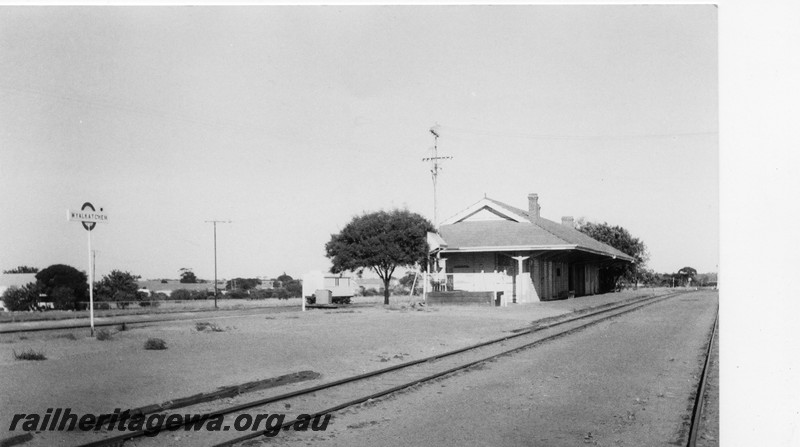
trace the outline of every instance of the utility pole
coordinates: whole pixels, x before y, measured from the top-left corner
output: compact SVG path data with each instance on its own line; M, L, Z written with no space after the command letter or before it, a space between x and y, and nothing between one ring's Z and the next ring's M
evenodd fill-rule
M431 171L433 183L434 201L434 225L437 230L439 225L438 219L437 196L437 179L440 168L440 160L451 159L454 157L450 156L438 156L438 140L439 136L438 129L439 125L437 125L428 130L434 137L433 157L422 158L422 161L431 161Z
M216 234L216 223L233 223L230 221L214 220L204 221L207 223L213 223L214 243L214 291L214 303L215 309L218 308L217 303L218 292L217 273L217 254L216 243L217 239Z

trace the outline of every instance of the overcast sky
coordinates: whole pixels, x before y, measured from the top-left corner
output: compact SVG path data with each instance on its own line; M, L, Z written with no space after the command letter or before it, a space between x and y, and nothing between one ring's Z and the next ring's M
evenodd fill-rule
M450 156L439 177L439 216L442 221L485 196L526 209L528 193L538 193L543 216L556 221L566 215L623 226L645 242L651 255L649 266L659 272L673 272L688 265L702 272L717 271L719 246L717 8L712 5L652 6L536 6L74 7L0 7L0 269L63 263L87 270L87 234L78 222L67 222L66 211L89 201L111 217L92 232L98 277L116 268L151 278L178 278L180 268L191 267L200 278L214 278L212 219L233 221L217 227L219 277L273 276L329 269L323 245L356 214L400 206L433 219L433 190L427 158L434 143L429 128L440 125L439 153Z

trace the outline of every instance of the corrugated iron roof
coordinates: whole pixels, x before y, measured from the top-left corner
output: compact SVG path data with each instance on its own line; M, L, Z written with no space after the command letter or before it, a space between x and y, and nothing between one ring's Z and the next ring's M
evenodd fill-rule
M632 257L615 248L594 239L574 228L540 217L536 222L515 222L508 220L466 221L440 226L439 233L448 245L446 251L473 248L484 248L488 250L492 247L528 247L532 249L562 249L577 248L619 258L624 260L633 261ZM530 219L528 211L517 208L493 199L485 198L486 201Z

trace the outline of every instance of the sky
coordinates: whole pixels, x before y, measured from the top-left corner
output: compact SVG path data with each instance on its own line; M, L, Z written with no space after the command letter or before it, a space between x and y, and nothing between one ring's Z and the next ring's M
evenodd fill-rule
M367 6L232 6L112 7L0 6L0 264L0 269L61 263L88 270L87 233L78 222L67 221L67 212L89 202L110 216L91 233L97 277L116 269L151 278L177 278L184 267L209 280L214 276L214 229L209 220L231 221L216 225L218 277L293 276L330 267L323 245L357 214L403 207L433 219L433 187L428 163L434 142L430 127L439 126L438 155L448 156L438 177L438 217L441 222L486 196L525 209L528 193L538 193L543 217L559 222L562 215L621 226L646 243L651 258L647 266L658 272L674 272L687 265L701 272L716 272L719 264L719 129L717 7L710 5L535 6L531 5Z

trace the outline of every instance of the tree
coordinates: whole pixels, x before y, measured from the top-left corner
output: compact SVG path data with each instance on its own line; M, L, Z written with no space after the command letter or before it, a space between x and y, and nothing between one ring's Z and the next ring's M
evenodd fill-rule
M142 277L117 270L112 270L109 274L103 277L97 284L95 290L99 301L118 301L118 307L126 307L128 302L137 300L137 295L138 285L137 280ZM125 304L119 304L125 302Z
M645 244L637 238L632 236L627 230L620 226L611 226L605 222L601 224L585 221L581 218L577 223L578 230L598 241L609 245L634 258L634 263L615 263L600 269L600 287L602 292L615 290L619 281L623 278L636 284L645 272L646 263L650 259Z
M34 283L30 283L20 287L13 286L7 289L3 292L2 299L6 308L10 311L20 311L29 310L38 303L39 291L37 285Z
M289 275L287 275L284 271L284 273L276 278L279 282L280 281L284 284L286 284L288 282L293 280L293 278Z
M679 270L677 274L680 279L682 285L686 285L691 282L689 281L694 279L697 274L696 269L687 266Z
M285 288L290 297L302 297L302 281L295 279L293 279L283 284L285 285L282 287Z
M181 272L180 277L181 275L180 283L196 283L198 282L197 278L191 269L192 268L181 268L180 271Z
M6 270L2 273L9 274L19 274L34 273L38 273L39 269L35 267L23 266L19 266L11 270Z
M36 274L37 284L43 293L47 295L54 304L55 309L72 310L78 309L78 302L88 299L88 290L87 275L71 266L60 264L56 264L48 267Z
M253 289L257 286L262 284L261 280L254 278L236 278L226 282L225 289L228 290L236 289L247 290Z
M356 271L360 273L365 268L371 269L380 277L384 284L384 304L389 305L390 282L396 267L413 266L418 263L424 263L428 251L426 239L427 232L434 231L433 225L421 215L405 210L396 210L390 211L380 211L354 217L338 234L331 235L331 239L325 246L326 256L330 258L333 265L330 270L333 274L348 271Z
M411 270L407 271L405 275L399 279L399 284L403 289L404 292L409 292L414 286L414 291L421 290L422 286L422 278L418 276L418 272Z

